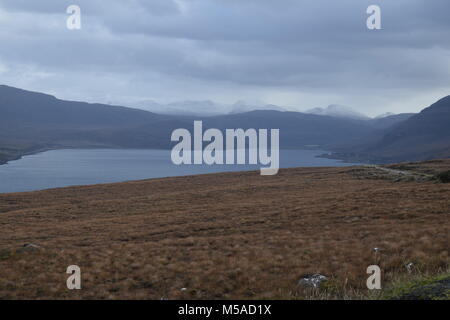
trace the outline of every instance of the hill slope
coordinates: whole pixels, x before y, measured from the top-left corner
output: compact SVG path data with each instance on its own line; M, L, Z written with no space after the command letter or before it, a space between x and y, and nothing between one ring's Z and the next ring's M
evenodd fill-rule
M67 147L117 147L116 142L108 138L112 132L127 129L146 124L152 124L164 120L163 116L140 110L116 106L59 100L50 95L23 90L1 85L0 90L0 164L7 160L16 158L23 154L49 149Z
M448 209L450 205L450 185L420 180L395 182L378 168L350 167L346 168L304 168L282 169L277 176L263 177L257 171L159 179L113 184L66 188L26 193L0 194L0 212L2 223L10 227L2 229L0 240L0 299L68 299L72 298L107 299L292 299L309 297L296 286L303 274L322 273L331 280L316 298L361 298L366 294L367 265L379 264L383 271L383 288L400 274L409 275L404 265L412 261L424 272L434 273L448 266ZM72 264L80 265L82 272L83 290L67 290L65 269ZM450 170L450 164L449 160L415 164L414 169L430 173L436 170ZM40 246L38 250L23 247L27 242ZM381 248L381 258L373 252L374 247Z
M388 130L386 134L377 142L369 146L366 150L367 153L371 154L380 159L391 162L402 161L426 160L426 159L450 157L450 96L447 96L415 115L402 122Z
M368 121L377 129L383 130L387 129L410 118L416 114L413 113L403 113L399 114L391 115L385 117L379 118L375 118Z

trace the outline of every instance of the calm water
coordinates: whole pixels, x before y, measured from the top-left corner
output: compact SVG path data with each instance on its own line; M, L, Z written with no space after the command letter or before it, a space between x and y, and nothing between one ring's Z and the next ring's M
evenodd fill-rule
M212 166L202 165L185 165L177 166L171 163L170 150L125 150L103 149L72 149L70 150L55 150L27 156L19 160L10 162L5 165L0 165L0 193L29 191L68 186L116 182L153 178L230 171L259 170L260 165L216 165ZM347 166L350 165L330 159L316 158L317 155L325 153L324 151L312 150L280 150L280 167L284 168L293 167L332 166Z

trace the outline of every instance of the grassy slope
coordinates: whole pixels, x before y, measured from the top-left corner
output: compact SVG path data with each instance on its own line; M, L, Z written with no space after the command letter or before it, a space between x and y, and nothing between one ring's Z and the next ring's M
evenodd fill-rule
M427 181L395 181L383 173L380 180L372 170L368 176L352 168L300 168L281 170L277 176L264 177L255 172L232 173L150 180L115 184L66 188L37 192L0 195L1 232L0 237L0 298L140 298L144 299L205 298L380 298L380 294L368 293L365 287L367 266L378 263L383 271L383 287L389 288L390 283L420 274L436 274L447 270L449 262L449 243L450 185ZM303 273L322 273L332 278L322 291L310 293L299 290L295 284ZM83 275L82 291L68 291L65 286L67 265L79 264ZM450 160L425 163L419 166L428 173L450 169ZM33 243L43 247L35 252L17 251L24 243ZM404 265L414 261L414 274L407 274ZM382 249L377 253L373 253L374 246Z
M389 286L386 291L381 297L384 299L419 300L450 300L450 270L441 274L435 275L419 274L400 277Z

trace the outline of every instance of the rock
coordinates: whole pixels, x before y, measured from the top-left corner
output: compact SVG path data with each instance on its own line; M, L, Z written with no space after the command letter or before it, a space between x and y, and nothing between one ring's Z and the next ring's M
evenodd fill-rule
M320 274L307 274L302 276L300 280L298 282L298 286L309 287L315 288L319 288L321 284L329 279L325 276Z
M38 251L41 247L32 243L27 243L29 244L24 244L22 248L18 249L17 252L31 252Z
M410 263L405 264L406 270L407 268L408 273L411 273L413 271L414 267L414 263L410 262Z
M27 243L29 244L24 244L23 247L25 248L34 249L38 249L41 247L32 243Z

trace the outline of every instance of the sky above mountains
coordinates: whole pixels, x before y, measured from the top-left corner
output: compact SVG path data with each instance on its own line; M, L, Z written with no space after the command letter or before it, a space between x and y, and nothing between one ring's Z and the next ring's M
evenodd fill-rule
M166 103L182 100L210 100L229 105L239 100L256 100L275 105L303 110L335 104L347 105L360 112L373 116L387 112L416 112L450 93L450 2L446 0L283 0L132 0L128 1L72 0L1 0L0 6L0 83L53 94L58 98L128 105L151 100ZM66 29L67 7L74 3L81 7L82 30ZM382 30L367 30L367 7L373 4L381 6Z

